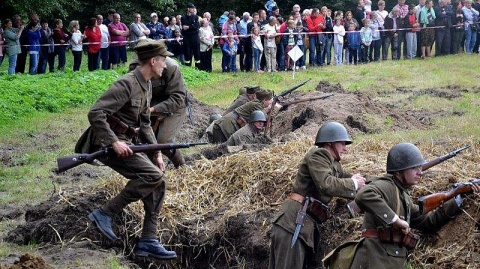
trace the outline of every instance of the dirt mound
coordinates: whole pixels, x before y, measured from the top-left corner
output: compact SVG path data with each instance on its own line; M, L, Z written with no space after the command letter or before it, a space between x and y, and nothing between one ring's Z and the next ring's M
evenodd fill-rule
M15 261L13 265L9 266L0 264L0 269L54 269L44 261L41 257L35 256L32 255L27 253L27 254L23 255L18 259L20 260Z

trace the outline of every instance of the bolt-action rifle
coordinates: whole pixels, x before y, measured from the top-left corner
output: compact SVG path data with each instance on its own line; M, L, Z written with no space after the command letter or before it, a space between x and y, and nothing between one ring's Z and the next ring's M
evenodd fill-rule
M284 111L285 110L291 105L305 102L322 99L325 99L329 97L334 96L334 94L325 94L327 95L316 96L304 98L298 98L290 100L287 100L279 102L278 103L283 106L282 107L280 110L280 111Z
M93 153L81 153L63 157L57 158L58 169L56 170L59 172L63 172L84 163L88 163L91 164L97 159L111 155L115 153L112 147L105 147ZM182 143L176 144L172 143L160 144L142 144L129 146L133 153L148 152L158 151L167 149L172 150L182 148L187 148L199 145L204 145L209 143L206 142L201 142L197 143Z
M279 94L274 96L272 104L267 116L267 120L265 128L265 135L267 135L269 130L270 132L270 137L271 135L272 129L271 127L273 119L273 111L275 107L276 103L282 101L284 97L291 93L297 89L304 85L312 79L308 79L284 91Z
M454 184L451 190L444 192L436 193L420 197L418 201L419 208L422 213L423 214L427 213L435 209L444 203L444 202L449 200L460 194L464 194L473 192L472 185L475 184L480 184L480 179L475 179L467 182L460 182Z
M457 149L442 156L441 156L429 161L422 165L422 171L424 171L447 160L454 157L459 153L464 150L469 148L471 146L469 145L464 146L464 147ZM359 215L362 211L361 210L355 202L356 201L354 201L347 203L347 207L350 213L351 217L355 217Z

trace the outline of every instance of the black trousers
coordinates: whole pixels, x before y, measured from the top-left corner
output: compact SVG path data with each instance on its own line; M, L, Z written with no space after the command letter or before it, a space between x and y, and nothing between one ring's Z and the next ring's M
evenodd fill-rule
M194 57L197 66L200 62L200 40L198 35L194 35L192 36L184 36L183 43L183 48L185 63L185 65L190 66L192 65L192 57Z

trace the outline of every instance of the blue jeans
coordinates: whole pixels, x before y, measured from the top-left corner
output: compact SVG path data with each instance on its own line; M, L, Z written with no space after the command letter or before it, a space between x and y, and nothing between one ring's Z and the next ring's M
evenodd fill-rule
M237 72L236 61L236 54L232 55L227 54L228 70L229 72L233 72L235 73Z
M258 49L253 48L255 49L253 49L254 59L254 71L259 71L260 69L260 62L261 58L260 60L261 53L262 51Z
M58 70L63 70L65 66L66 62L66 58L65 54L66 52L66 47L64 46L55 46L54 51L54 55L57 56L58 54Z
M322 56L322 64L326 63L325 62L326 60L327 64L330 64L331 62L331 54L333 42L333 37L326 37L325 39L325 43L323 47Z
M317 36L310 36L309 39L309 64L312 66L318 65L322 65L322 53L323 45L317 44Z
M108 70L109 68L109 47L105 48L101 48L100 50L99 57L99 62L101 59L101 66L102 70ZM100 66L100 63L98 63L98 66Z
M470 24L465 31L465 49L466 53L471 53L473 52L473 48L476 42L476 39L477 33L471 29Z
M30 56L29 67L30 65L29 74L33 75L38 73L37 72L37 71L39 59L39 54L29 54Z
M295 65L299 67L305 66L305 45L298 45L298 46L303 53L303 54L297 61Z
M0 56L0 66L1 66L3 62L4 56L2 56L4 55Z
M9 59L8 74L11 75L15 74L15 70L17 59L17 54L13 55L11 55L10 54Z
M280 71L284 71L285 69L285 52L284 54L285 48L283 42L281 41L277 46L277 58L278 70Z

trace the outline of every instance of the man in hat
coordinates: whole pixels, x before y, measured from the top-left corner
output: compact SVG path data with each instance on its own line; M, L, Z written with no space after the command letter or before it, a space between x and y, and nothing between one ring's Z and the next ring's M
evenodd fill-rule
M199 20L198 16L196 14L196 10L195 6L190 2L187 6L187 13L181 17L182 27L181 33L183 37L183 48L185 63L188 66L192 66L192 55L195 59L195 67L199 68L200 60L200 46L199 31L200 27Z
M256 110L261 110L268 109L271 107L273 95L271 91L264 90L256 91L256 99L250 101L228 113L219 119L214 122L211 136L212 140L212 143L222 143L227 141L229 137L242 127L247 124L247 120L251 113Z
M164 39L166 35L166 29L165 25L161 22L159 22L157 13L151 13L150 18L150 22L147 23L146 26L150 31L149 37L152 39L156 40L160 39Z
M151 118L151 124L158 143L173 143L180 130L186 115L187 109L187 88L179 65L174 59L167 57L165 61L166 67L163 71L162 76L151 79L152 89L152 94L150 106ZM180 150L162 150L162 154L168 157L176 168L186 163ZM130 72L140 64L135 54L129 68Z
M157 223L165 192L164 164L160 152L156 152L148 155L144 153L133 153L129 146L134 142L153 144L157 143L155 136L150 125L150 101L152 93L151 79L161 77L166 66L166 57L171 55L163 41L143 40L134 48L138 55L139 66L116 81L110 87L97 101L88 113L88 118L91 125L91 141L87 141L93 146L94 151L106 146L111 146L116 154L100 160L100 161L130 180L120 193L100 208L94 210L87 216L110 241L118 239L112 228L112 218L120 213L129 204L139 200L143 202L145 212L141 237L135 248L136 255L143 257L152 257L162 259L169 259L176 258L176 253L165 249L159 242L157 238ZM121 128L122 125L129 128Z
M226 113L228 113L232 111L236 108L246 103L255 99L256 97L256 91L260 89L260 87L258 86L245 86L240 89L240 93L239 94L232 104L227 110Z
M266 139L264 143L261 139L261 132L264 127L267 120L264 112L260 110L256 110L251 113L249 120L249 123L241 128L232 135L226 142L228 146L238 146L244 144L260 143L264 144L267 140Z

